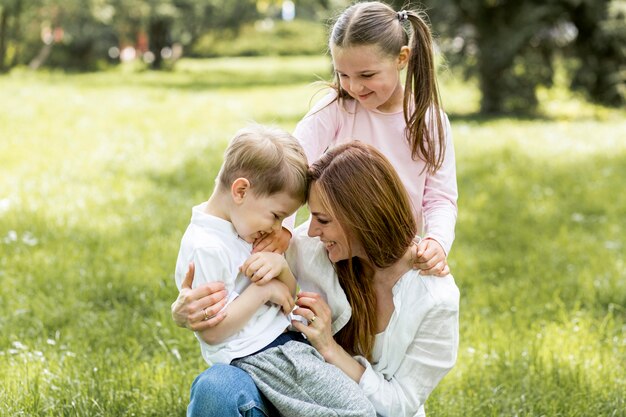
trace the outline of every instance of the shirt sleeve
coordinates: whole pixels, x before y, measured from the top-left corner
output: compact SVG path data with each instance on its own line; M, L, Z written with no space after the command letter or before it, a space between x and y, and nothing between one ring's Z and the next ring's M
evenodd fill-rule
M195 288L203 284L211 282L224 282L228 294L227 305L239 295L235 290L235 279L237 275L229 269L230 261L224 252L218 248L210 247L198 247L194 249L192 257L195 267L195 272L192 287Z
M458 310L439 307L430 311L424 319L398 370L390 379L386 379L384 375L374 370L371 364L362 356L355 357L366 369L359 383L365 394L375 407L378 415L385 417L411 417L415 415L436 386L455 364L458 350Z
M309 166L319 159L336 138L337 133L339 129L339 118L337 112L336 94L334 91L321 98L296 126L293 135L299 142L304 149ZM296 218L295 214L284 220L283 226L293 234Z
M441 244L447 255L450 251L455 237L455 227L457 215L457 205L458 193L456 175L455 155L450 124L447 116L444 113L445 133L445 156L442 166L435 174L426 176L423 200L423 211L425 226L425 238L432 238Z
M319 159L336 138L337 133L339 129L339 119L337 110L336 92L331 92L316 103L297 125L293 134L305 150L309 165L310 165Z

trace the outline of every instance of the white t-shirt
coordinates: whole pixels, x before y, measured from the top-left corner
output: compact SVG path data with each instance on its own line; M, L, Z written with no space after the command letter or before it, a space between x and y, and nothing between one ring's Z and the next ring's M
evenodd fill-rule
M240 238L231 223L223 219L205 213L206 203L193 207L191 221L182 238L175 271L176 283L179 291L190 261L195 262L194 288L205 283L219 281L224 282L229 297L228 304L242 293L251 282L246 276L239 272L239 267L251 256L252 245ZM277 305L262 305L240 331L218 344L210 345L203 341L197 333L203 357L209 365L216 363L230 363L233 359L245 356L255 352L267 345L277 337L290 325L290 321Z
M424 415L423 405L431 392L456 362L458 346L459 291L451 275L446 277L420 276L417 271L411 270L401 277L392 289L395 309L383 334L376 341L375 351L380 352L376 363L372 364L362 357L355 357L366 369L359 383L380 416L391 417L411 417ZM307 237L308 224L304 223L295 230L287 255L292 270L302 288L322 294L327 301L332 313L332 326L334 334L341 329L350 318L351 310L323 245L318 238Z

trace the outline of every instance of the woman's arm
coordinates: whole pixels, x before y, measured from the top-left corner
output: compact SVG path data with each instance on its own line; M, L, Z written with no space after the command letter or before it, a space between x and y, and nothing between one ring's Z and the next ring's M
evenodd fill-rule
M301 331L326 360L338 367L359 384L380 415L391 417L413 416L425 402L432 391L446 374L455 365L458 348L458 290L456 286L442 289L445 294L444 299L431 307L419 322L419 326L408 346L399 351L401 344L390 334L391 342L384 353L388 357L380 359L388 363L397 362L393 375L376 371L364 357L352 357L335 342L330 333L330 310L322 298L316 293L300 293L294 313L303 316L309 321L308 325L293 321L294 327ZM440 286L450 285L442 280Z
M304 334L310 342L324 358L326 362L330 363L336 366L357 383L359 382L366 368L345 351L334 339L332 335L332 325L331 327L332 316L330 308L320 294L311 292L301 292L295 304L299 307L294 310L294 314L302 316L308 321L308 326L297 320L292 321L292 324L296 329Z
M458 310L437 307L430 310L428 314L424 317L412 342L406 351L395 373L391 376L375 371L370 363L364 357L356 357L366 369L358 383L381 416L413 416L426 401L428 397L441 380L452 368L456 362L458 347ZM388 346L389 350L393 352L393 346Z
M203 284L194 289L192 287L195 271L195 267L192 261L189 266L177 298L173 303L171 307L171 314L174 321L179 327L185 327L193 331L201 331L215 326L223 320L227 314L227 310L222 310L226 303L227 299L227 293L223 282L211 282Z

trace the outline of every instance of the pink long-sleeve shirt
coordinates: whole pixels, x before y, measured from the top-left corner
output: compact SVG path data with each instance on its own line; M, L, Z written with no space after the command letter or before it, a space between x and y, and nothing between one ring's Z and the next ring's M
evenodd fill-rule
M406 125L402 111L394 113L384 113L364 108L355 100L345 100L343 108L335 98L337 93L331 92L317 103L297 125L294 134L305 150L310 164L320 158L327 148L355 139L373 146L383 153L395 168L408 192L417 224L423 237L433 238L441 244L446 253L450 251L454 238L454 231L457 213L457 190L455 158L449 119L444 115L446 147L443 165L435 174L428 174L425 168L425 162L420 159L415 160L411 159L411 150L405 134Z

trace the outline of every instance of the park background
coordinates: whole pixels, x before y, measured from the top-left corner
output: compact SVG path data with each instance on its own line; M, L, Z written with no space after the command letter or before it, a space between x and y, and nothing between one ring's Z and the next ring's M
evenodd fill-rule
M232 0L3 0L0 4L0 416L183 416L192 379L205 368L193 335L171 323L169 308L176 295L173 272L180 239L190 217L190 208L209 197L224 148L235 131L250 121L278 125L290 131L320 95L318 81L331 79L330 59L324 54L328 20L349 3L341 0L270 1ZM455 143L460 197L456 239L449 261L461 293L460 350L457 364L426 402L429 416L626 416L626 109L626 2L621 0L442 0L423 1L437 37L440 84Z

